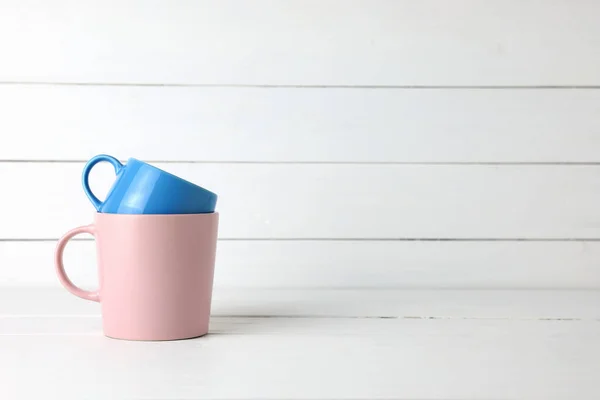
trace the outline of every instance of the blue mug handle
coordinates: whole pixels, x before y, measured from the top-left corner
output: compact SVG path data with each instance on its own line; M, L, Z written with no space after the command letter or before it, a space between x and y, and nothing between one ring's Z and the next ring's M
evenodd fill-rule
M89 174L94 166L100 162L108 162L112 164L117 175L123 167L123 164L119 160L114 157L107 155L101 154L103 155L98 155L90 159L85 166L82 173L82 183L84 191L87 196L95 207L98 212L103 204L92 192L89 186Z

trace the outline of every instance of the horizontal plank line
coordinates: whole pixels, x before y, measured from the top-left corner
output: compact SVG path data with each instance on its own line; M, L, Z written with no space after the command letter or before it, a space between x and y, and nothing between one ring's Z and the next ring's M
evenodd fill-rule
M413 165L433 166L437 165L442 166L458 165L487 166L600 166L600 161L563 162L565 161L554 162L546 161L542 162L512 161L499 161L487 162L483 161L461 162L443 161L429 162L363 161L230 161L177 160L144 160L149 163L174 164L250 164L259 165L263 164L268 165L404 165L408 166ZM0 164L19 163L29 164L60 163L68 164L79 163L86 163L88 159L74 159L70 160L50 159L34 159L30 160L20 159L0 159ZM124 163L128 160L120 160Z
M600 85L330 85L262 84L219 84L197 83L183 84L185 83L136 83L104 82L100 83L90 82L16 81L0 81L0 85L76 86L106 86L129 87L176 87L237 88L296 89L401 89L410 90L433 89L472 90L478 90L482 89L487 90L528 90L561 89L600 89Z
M418 398L414 397L379 397L381 396L373 397L364 397L358 398L353 396L351 397L346 396L342 397L318 397L318 400L372 400L375 398L378 400L454 400L458 398L454 397L450 398L448 397L425 398L421 397ZM158 398L152 397L151 400L204 400L204 397L196 397L192 398L188 397L184 398L173 397L163 398ZM315 398L303 397L302 398L294 396L295 397L281 397L278 399L285 400L312 400ZM219 397L220 400L239 400L244 398L239 397L235 398L225 398ZM497 397L481 397L481 399L492 399ZM254 400L258 399L253 397L246 400ZM69 335L76 336L76 334L67 334ZM459 399L467 399L462 397ZM150 398L142 398L144 400Z
M519 321L560 321L567 322L590 321L595 321L600 322L600 319L552 317L482 317L474 316L470 317L458 316L406 316L402 315L398 316L391 315L367 316L349 316L327 315L276 315L254 315L250 316L236 315L220 315L211 318L243 318L266 319L354 319L366 319L405 320L496 320Z
M600 242L600 238L219 238L218 241L255 241L259 242L266 241L284 241L289 242L293 241L300 242L318 241L341 242ZM58 238L0 238L0 242L53 242L58 240ZM70 241L78 241L82 242L95 240L92 238L74 238Z
M562 317L507 317L461 316L409 315L387 315L365 316L323 315L263 315L223 314L221 315L210 316L212 320L233 318L240 319L335 319L344 320L348 319L352 320L361 319L375 320L380 319L393 320L498 320L531 321L561 321L566 322L589 321L595 321L600 322L600 319ZM49 319L55 318L94 319L101 318L101 314L79 315L69 315L53 314L49 315L23 314L8 314L4 315L0 314L0 319L30 319L28 318Z

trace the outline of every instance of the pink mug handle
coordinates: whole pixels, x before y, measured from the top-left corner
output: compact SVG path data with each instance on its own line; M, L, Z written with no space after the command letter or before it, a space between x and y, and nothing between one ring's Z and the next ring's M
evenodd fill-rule
M65 272L63 261L63 256L64 250L69 240L75 236L82 233L87 233L92 234L95 238L96 234L95 224L78 227L69 231L62 237L58 241L55 253L55 264L56 272L61 283L69 292L81 298L97 302L100 302L99 291L86 291L74 285Z

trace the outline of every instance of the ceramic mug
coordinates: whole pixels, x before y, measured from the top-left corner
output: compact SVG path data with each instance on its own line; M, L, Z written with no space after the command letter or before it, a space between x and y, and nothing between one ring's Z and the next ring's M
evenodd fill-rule
M83 189L97 211L104 213L127 214L186 214L211 213L215 210L217 195L203 188L144 162L130 158L124 166L117 158L107 155L98 155L89 160L83 169L82 178ZM117 177L107 195L105 201L100 201L92 192L89 186L89 175L93 167L98 163L103 161L108 162L113 166Z
M172 340L202 336L208 332L213 282L218 222L218 213L175 215L133 215L96 213L95 223L73 229L64 235L58 242L55 254L55 267L60 282L70 293L87 300L100 302L104 334L113 338L135 340ZM96 241L99 278L99 289L95 291L86 291L74 285L66 274L63 263L63 253L68 240L81 233L93 234Z

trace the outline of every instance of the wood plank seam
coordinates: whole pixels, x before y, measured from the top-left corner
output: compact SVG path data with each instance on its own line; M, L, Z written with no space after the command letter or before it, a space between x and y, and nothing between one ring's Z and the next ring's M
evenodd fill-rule
M600 322L600 318L551 317L507 317L445 316L362 316L324 315L262 315L220 314L218 315L212 315L210 319L226 319L230 318L249 319L325 319L348 320L463 320L486 321L555 321L568 322L591 321ZM40 318L48 319L57 318L69 318L78 319L101 318L101 314L80 315L42 314L38 315L34 314L24 314L20 315L0 314L0 319L17 319Z
M567 90L576 89L600 89L600 85L486 85L359 85L335 85L287 84L254 84L232 83L219 83L215 84L207 83L154 83L132 82L79 82L57 81L16 81L0 81L0 85L11 85L15 86L19 85L32 86L77 86L122 87L164 87L217 88L260 88L275 89L279 88L288 89L384 89L422 90L433 89L466 90L478 89L489 90L544 90L563 89Z
M193 160L155 160L149 159L145 162L151 163L172 164L236 164L265 165L342 165L346 166L351 165L379 165L420 166L600 166L600 162L594 161L568 162L561 161L551 162L543 161L539 162L533 161L490 161L456 162L452 161L420 162L384 161L275 161L243 161L235 160L215 161ZM88 160L81 159L33 159L29 160L23 159L0 159L0 163L11 164L42 164L49 163L58 164L62 163L67 164L85 164ZM119 160L124 164L128 160Z
M317 238L280 238L272 237L258 238L219 238L218 241L226 242L237 241L246 241L263 242L267 241L290 242L309 242L313 241L326 242L599 242L600 238L383 238L362 238L358 237L354 238L329 238L325 237ZM0 238L0 242L53 242L58 240L58 238ZM89 242L95 240L92 238L85 238L75 238L70 241L76 242Z

